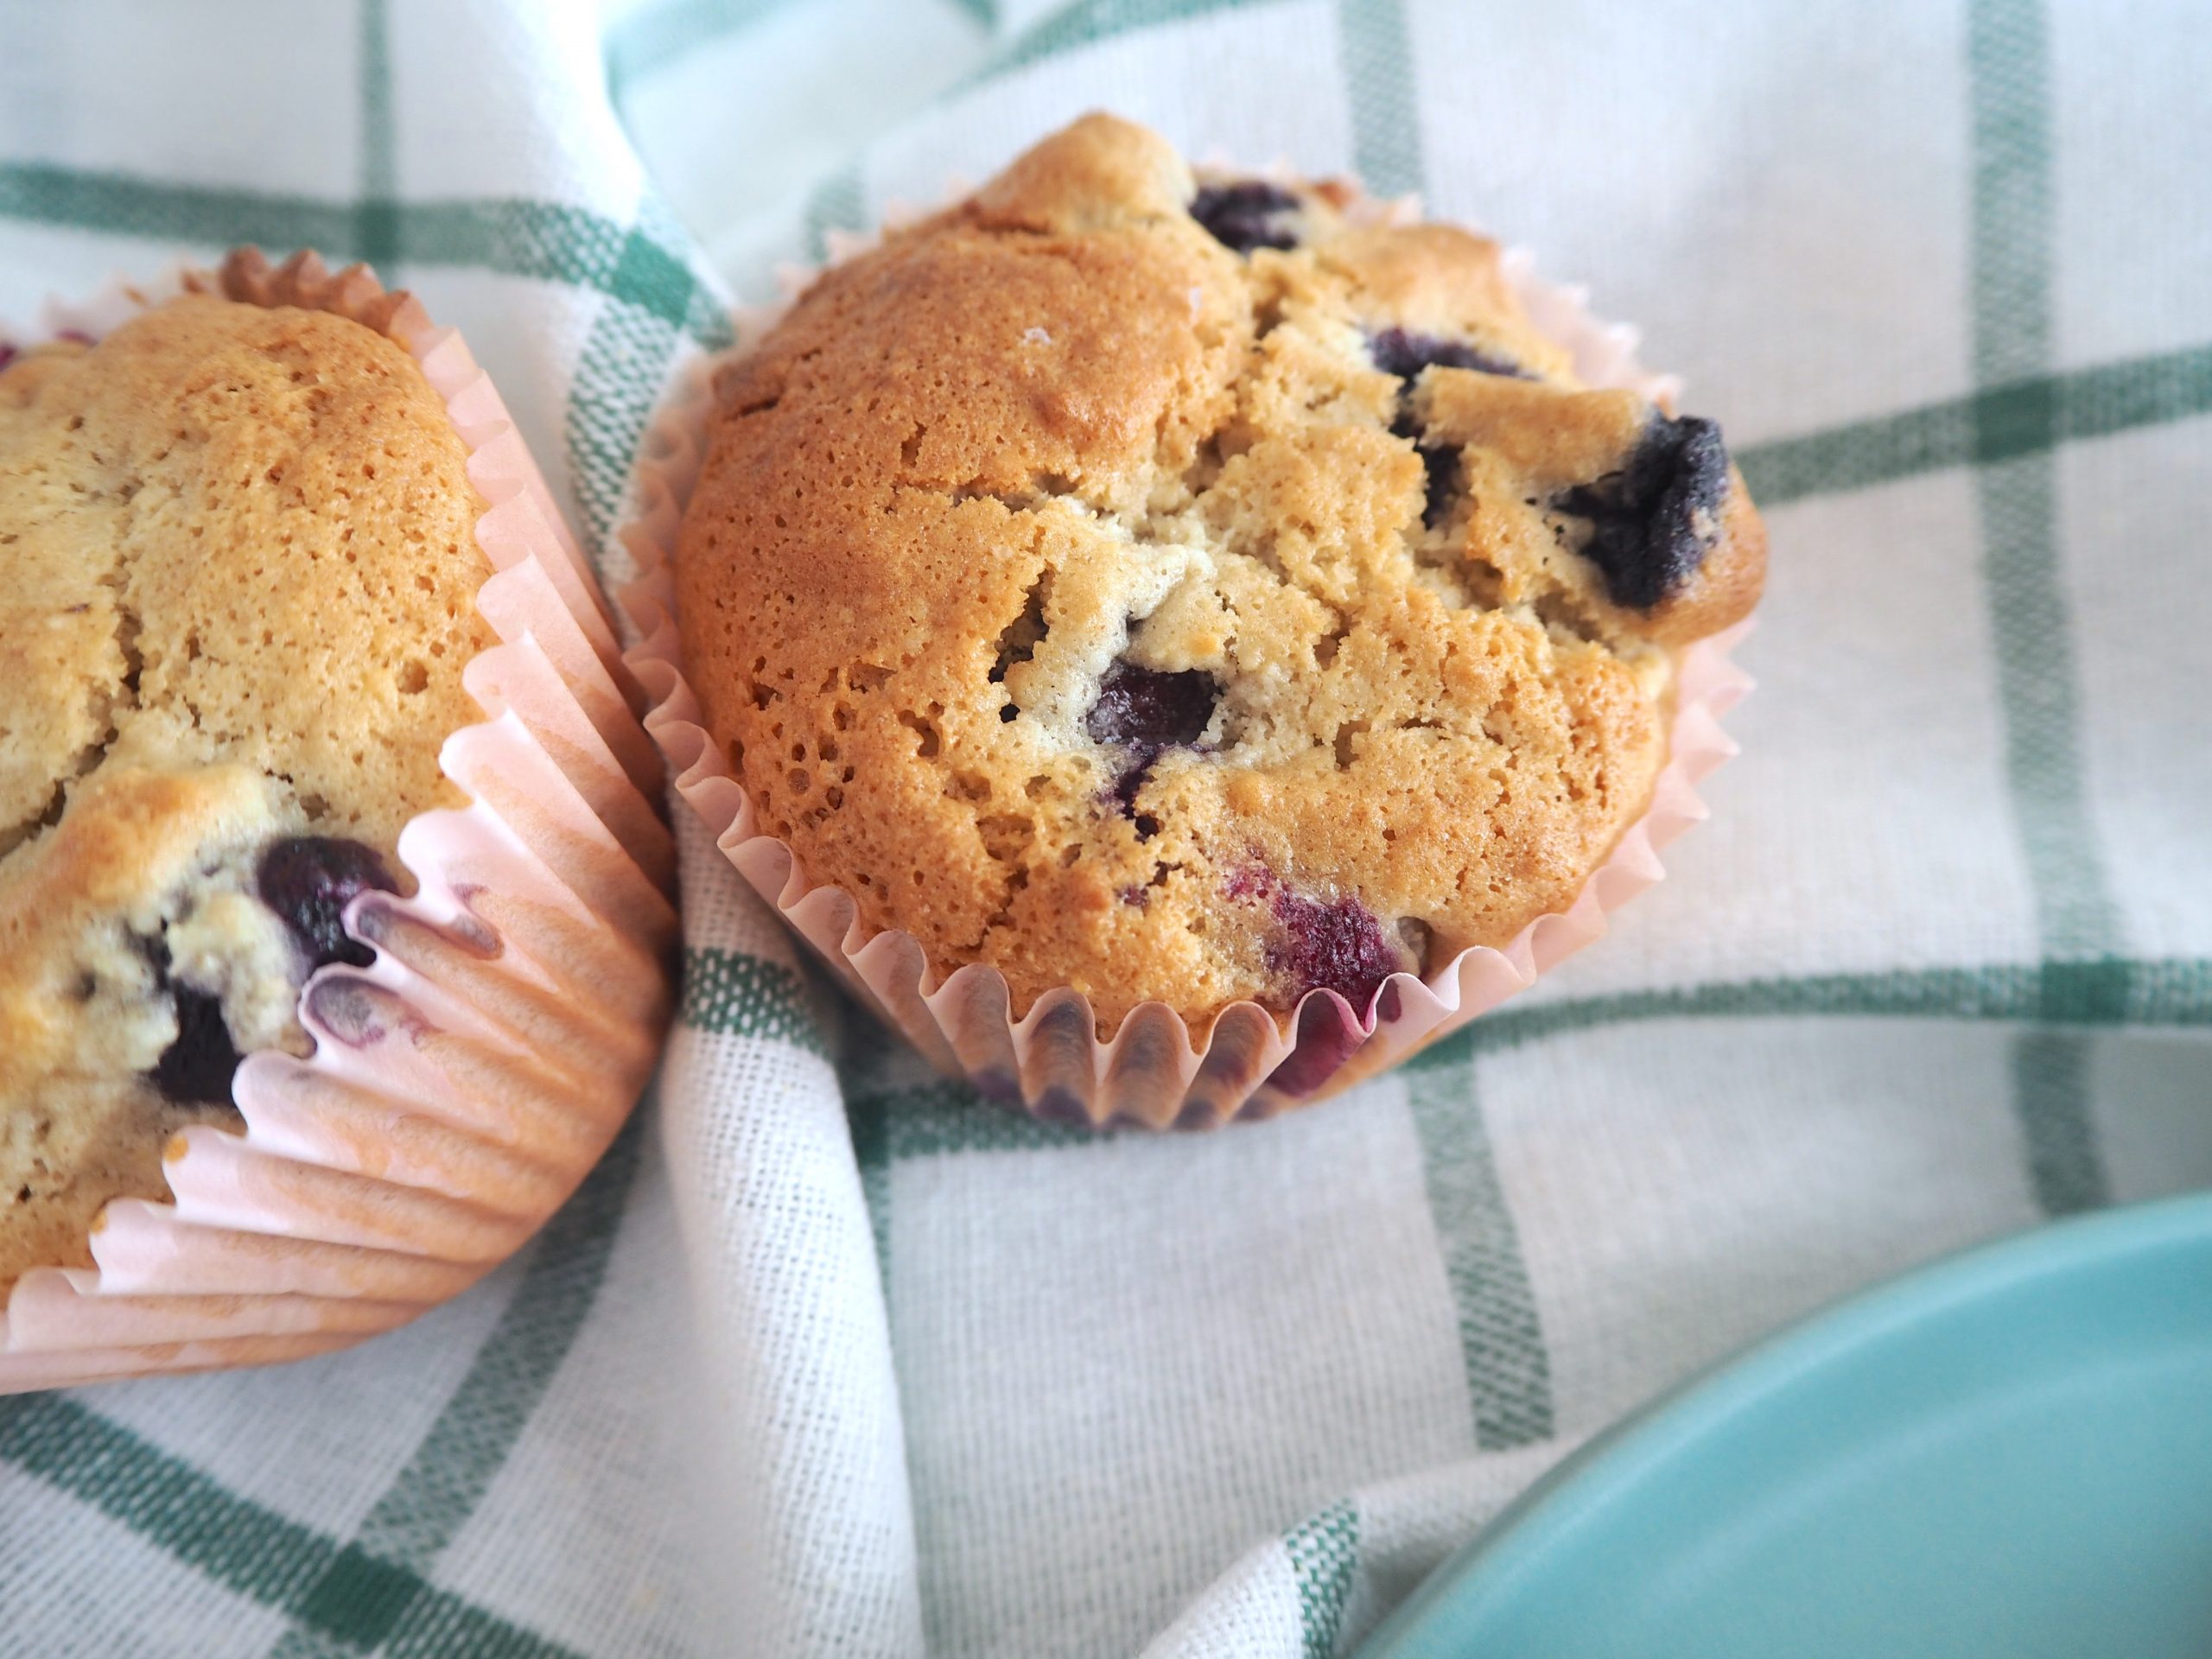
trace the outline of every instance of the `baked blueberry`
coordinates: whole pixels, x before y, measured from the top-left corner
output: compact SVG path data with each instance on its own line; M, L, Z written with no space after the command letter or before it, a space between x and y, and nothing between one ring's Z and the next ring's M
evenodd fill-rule
M1124 816L1136 820L1140 839L1148 839L1158 831L1158 820L1135 812L1135 800L1151 775L1152 766L1166 747L1196 746L1207 729L1217 698L1217 686L1211 676L1201 671L1164 671L1117 660L1102 677L1098 695L1085 719L1085 732L1094 741L1126 750L1125 762L1117 772L1109 794Z
M1457 487L1460 456L1452 446L1422 442L1421 431L1408 412L1402 412L1390 429L1394 435L1413 441L1424 469L1423 524L1432 530L1443 524L1448 517L1452 499Z
M1190 213L1220 243L1243 255L1260 247L1287 251L1297 245L1297 232L1286 219L1301 207L1299 197L1288 190L1264 181L1252 180L1221 185L1202 185L1191 202Z
M1202 671L1164 671L1117 660L1101 678L1098 696L1085 718L1085 729L1093 740L1103 744L1135 746L1155 753L1166 747L1195 745L1204 734L1215 709L1218 689L1212 677Z
M1294 999L1316 988L1338 991L1364 1017L1370 1000L1388 976L1408 967L1405 953L1367 907L1349 896L1325 902L1279 887L1270 906L1280 932L1268 943L1267 954L1271 969L1289 979Z
M257 868L257 883L262 900L282 919L315 969L337 963L362 968L373 961L373 951L344 932L342 913L352 899L365 890L396 891L395 882L380 856L371 848L346 837L294 836L273 842L264 853Z
M172 982L168 988L175 1010L178 1036L162 1052L152 1075L156 1084L168 1099L177 1103L219 1103L230 1101L232 1077L242 1059L226 1023L219 997Z
M1408 383L1391 428L1394 435L1414 442L1425 471L1424 525L1434 529L1445 523L1457 481L1459 458L1452 447L1423 442L1424 435L1409 404L1410 384L1430 366L1443 366L1516 378L1526 378L1526 372L1505 357L1480 350L1465 342L1392 327L1370 333L1367 342L1370 357L1377 368Z
M1372 332L1368 338L1369 354L1378 369L1410 383L1428 367L1441 366L1518 378L1528 378L1521 366L1502 355L1484 351L1465 342L1392 327Z
M1560 511L1591 520L1591 535L1582 551L1599 566L1615 602L1642 610L1652 609L1688 582L1720 534L1720 512L1729 487L1730 461L1718 426L1708 419L1658 415L1651 420L1624 469L1567 492L1558 501Z

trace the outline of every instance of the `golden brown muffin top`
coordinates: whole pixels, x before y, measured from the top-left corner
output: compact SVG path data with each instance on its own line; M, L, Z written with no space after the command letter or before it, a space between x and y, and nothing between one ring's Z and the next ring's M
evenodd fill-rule
M969 200L823 275L766 339L718 376L709 452L679 537L677 573L687 672L766 830L790 843L810 879L851 892L867 923L914 934L938 974L980 961L1006 974L1017 1012L1061 983L1088 993L1105 1031L1141 1001L1162 1000L1198 1027L1243 997L1282 1011L1318 986L1364 1005L1389 971L1422 969L1566 906L1645 804L1664 758L1675 650L1747 612L1764 571L1764 532L1713 427L1577 381L1566 351L1530 326L1486 241L1447 226L1371 224L1342 187L1197 178L1156 135L1096 115L1041 143Z
M481 713L461 687L461 667L493 640L474 603L490 567L474 538L483 505L467 480L466 448L415 359L375 327L321 310L192 293L145 310L95 344L65 340L28 352L0 372L0 1285L113 1193L152 1181L160 1131L183 1109L227 1111L229 1065L256 1047L305 1046L295 1016L299 982L332 949L302 934L331 928L343 893L399 880L395 842L410 817L463 799L437 770L440 743ZM229 274L270 276L251 262Z
M66 785L111 761L159 766L236 762L289 780L320 821L389 850L409 816L451 798L435 768L438 744L477 712L460 687L457 668L489 640L473 600L488 569L472 530L481 506L466 477L466 450L417 364L395 342L340 315L189 294L137 315L94 346L66 342L28 353L0 375L0 849L13 849L58 808Z

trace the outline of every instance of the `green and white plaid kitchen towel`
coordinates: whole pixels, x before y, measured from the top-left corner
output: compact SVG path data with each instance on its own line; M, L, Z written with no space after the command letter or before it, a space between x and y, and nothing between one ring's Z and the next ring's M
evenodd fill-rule
M649 0L616 16L527 0L0 3L0 315L243 239L369 258L464 329L594 539L621 516L634 441L671 372L728 338L722 308L899 199L925 204L1086 107L1106 105L1160 127L1191 152L1346 170L1533 245L1554 278L1586 278L1729 431L1771 522L1776 562L1761 629L1739 655L1764 683L1731 721L1745 752L1709 786L1714 813L1604 943L1413 1066L1311 1112L1206 1138L1074 1135L982 1107L841 1011L696 831L684 842L688 988L658 1100L539 1242L477 1291L369 1348L294 1368L0 1401L0 1647L20 1655L1322 1656L1345 1650L1431 1566L1569 1446L1694 1368L1821 1302L1942 1250L2070 1211L2212 1181L2212 550L2211 29L2194 0L1829 0L1550 6L1405 0Z

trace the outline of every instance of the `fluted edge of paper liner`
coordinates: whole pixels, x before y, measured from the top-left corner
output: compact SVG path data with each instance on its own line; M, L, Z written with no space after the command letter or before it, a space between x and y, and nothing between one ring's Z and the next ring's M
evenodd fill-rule
M1223 1010L1200 1044L1173 1008L1151 1001L1131 1010L1109 1039L1098 1039L1089 999L1071 987L1046 991L1016 1020L1005 978L988 965L967 964L937 981L911 934L868 927L846 890L810 883L792 849L762 829L683 674L671 568L676 536L704 454L713 363L699 362L682 378L650 429L640 458L639 517L620 532L640 574L616 594L638 639L627 660L651 699L645 723L668 760L675 786L747 881L853 990L947 1074L966 1076L984 1095L1047 1121L1100 1127L1205 1128L1311 1103L1377 1073L1503 1001L1605 931L1607 914L1663 876L1658 851L1708 813L1695 785L1738 750L1719 718L1752 683L1729 658L1748 620L1680 652L1669 753L1645 813L1626 830L1569 906L1532 920L1504 948L1471 947L1423 976L1393 974L1378 990L1363 1017L1339 992L1315 989L1300 1000L1286 1031L1274 1014L1248 1000ZM1571 349L1578 374L1590 385L1627 387L1671 410L1680 382L1641 368L1633 327L1598 322L1586 308L1586 291L1541 282L1523 250L1504 255L1505 270L1537 327ZM783 271L784 302L739 313L737 356L753 346L816 272ZM1418 216L1417 202L1356 198L1348 211L1371 222L1404 222ZM831 264L874 245L880 236L830 233ZM885 223L893 228L916 215L893 208Z
M387 293L364 268L331 273L310 253L274 266L243 249L217 274L181 266L148 285L118 281L86 302L48 304L36 326L0 340L103 334L140 309L189 290L332 311L383 331L416 358L468 449L467 476L486 505L475 535L493 569L476 601L499 641L464 665L463 683L486 716L447 738L439 763L469 804L419 814L403 829L397 855L417 884L412 898L369 892L347 907L346 930L375 952L368 968L325 967L302 987L299 1016L316 1043L311 1058L257 1052L237 1072L232 1089L245 1133L198 1125L171 1139L163 1156L171 1202L120 1198L105 1206L90 1231L94 1268L39 1268L22 1275L0 1316L0 1394L139 1375L261 1364L329 1351L396 1326L467 1287L512 1253L567 1198L613 1137L647 1083L672 1003L674 846L654 803L663 768L639 718L645 704L588 565L497 391L455 330L436 327L405 292Z

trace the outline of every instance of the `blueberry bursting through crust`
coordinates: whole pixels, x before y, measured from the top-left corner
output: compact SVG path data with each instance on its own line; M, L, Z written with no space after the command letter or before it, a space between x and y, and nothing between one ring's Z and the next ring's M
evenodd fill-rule
M1109 118L1087 118L1020 158L971 199L830 271L719 381L709 444L673 560L687 677L764 832L786 843L812 883L850 894L866 927L912 937L937 976L981 964L1004 976L1016 1020L1062 986L1084 994L1104 1037L1144 1001L1175 1009L1197 1039L1231 1005L1253 1001L1284 1019L1319 989L1368 1014L1393 973L1422 974L1569 906L1648 803L1664 761L1678 652L1738 620L1756 595L1764 544L1713 429L1577 378L1570 349L1535 327L1494 245L1446 225L1377 222L1336 184L1194 175L1159 138ZM1325 1008L1299 1017L1299 1038L1345 1026ZM1309 1053L1302 1089L1331 1070Z
M156 942L149 952L157 986L170 997L175 1007L179 1035L161 1054L152 1075L156 1084L168 1098L181 1103L218 1103L230 1101L232 1077L243 1060L226 1025L219 997L170 981L167 950Z
M1598 566L1615 603L1651 611L1690 582L1715 538L1729 484L1730 460L1717 423L1695 416L1672 417L1655 411L1624 468L1560 493L1552 503L1561 512L1591 521L1591 534L1581 552ZM1410 385L1424 370L1440 366L1520 378L1531 378L1511 360L1461 342L1390 327L1369 336L1369 353L1377 367ZM1424 523L1432 529L1443 524L1456 486L1457 454L1450 446L1427 443L1407 398L1402 396L1392 433L1414 442L1427 475Z
M1707 418L1654 416L1624 469L1560 496L1560 510L1591 520L1592 530L1584 554L1598 565L1616 602L1648 612L1665 601L1693 578L1718 534L1719 518L1729 486L1729 458L1718 426Z
M1109 794L1125 816L1134 817L1141 841L1157 833L1157 820L1135 813L1135 801L1158 758L1170 747L1196 747L1203 736L1215 709L1218 689L1212 677L1201 671L1163 671L1122 662L1116 662L1101 679L1098 697L1085 718L1085 731L1096 742L1122 750L1128 761L1116 776Z
M1409 385L1427 367L1444 366L1514 378L1525 378L1525 372L1510 359L1478 350L1468 344L1393 327L1373 333L1368 339L1368 353L1376 367ZM1431 529L1439 528L1448 514L1456 482L1458 455L1450 446L1426 443L1407 395L1402 392L1391 432L1414 442L1426 474L1423 524Z
M1263 901L1275 924L1263 948L1269 968L1289 982L1294 1001L1315 989L1333 990L1343 995L1360 1016L1389 974L1422 966L1418 961L1409 962L1402 942L1389 939L1378 917L1349 896L1325 902L1294 890L1262 865L1251 864L1236 872L1225 885L1230 897Z
M1201 187L1189 207L1192 215L1226 247L1243 254L1262 247L1286 251L1297 245L1296 231L1285 220L1302 206L1298 196L1288 190L1262 181L1244 181Z
M392 877L378 853L360 842L344 837L299 836L276 841L263 853L256 874L260 899L283 920L314 969L335 963L365 968L374 959L372 951L345 933L341 919L346 906L364 891L396 891Z
M396 891L391 874L374 850L346 837L293 836L272 842L262 854L256 870L258 899L283 922L303 961L302 978L334 963L363 968L373 961L373 952L346 933L341 920L346 905L365 890ZM220 998L173 980L167 945L156 937L141 946L154 969L157 986L175 1004L179 1035L161 1055L151 1076L167 1097L181 1103L218 1103L230 1100L232 1077L243 1060L225 1023Z

